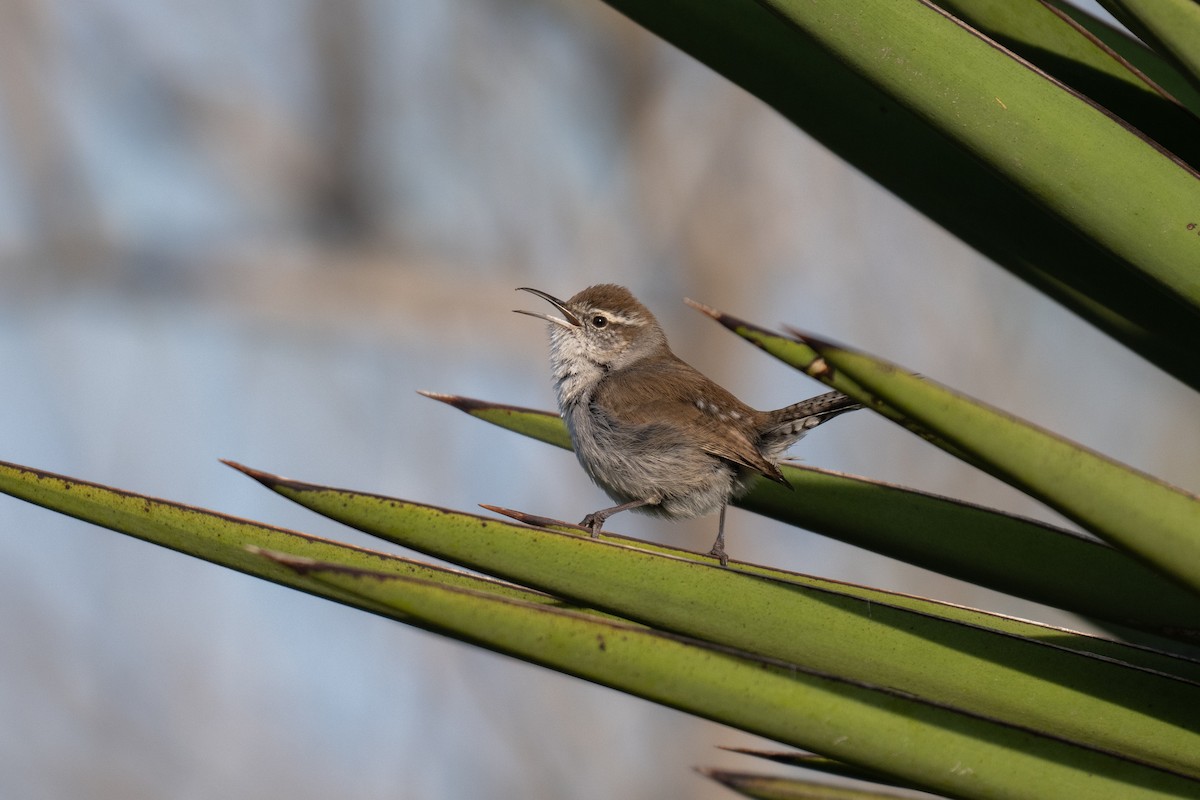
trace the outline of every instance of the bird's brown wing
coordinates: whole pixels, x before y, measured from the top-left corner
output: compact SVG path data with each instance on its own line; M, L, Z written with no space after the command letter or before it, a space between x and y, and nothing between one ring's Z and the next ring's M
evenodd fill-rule
M712 382L680 359L661 360L648 367L635 367L611 373L602 383L592 401L606 412L613 415L613 397L621 397L620 417L629 424L672 428L681 437L694 438L701 449L715 456L756 471L773 480L788 485L777 466L762 455L757 442L761 413L747 406L726 390Z
M787 486L791 486L776 465L763 457L759 450L751 444L747 437L737 437L737 441L713 441L705 442L702 446L705 451L713 455L757 471L766 477Z

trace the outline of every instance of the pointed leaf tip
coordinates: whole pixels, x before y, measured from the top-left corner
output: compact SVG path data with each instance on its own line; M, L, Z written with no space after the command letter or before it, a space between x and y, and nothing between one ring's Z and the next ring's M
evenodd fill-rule
M311 485L264 471L255 469L231 460L221 459L221 462L253 479L272 491L277 491L281 487L287 487L300 492L311 487Z
M365 577L382 580L400 577L396 574L379 570L321 560L251 545L245 545L247 551L290 569L301 575L317 573L345 575L356 577Z
M701 775L728 788L735 790L744 783L744 777L739 773L713 768L696 767L695 770Z
M417 390L417 393L425 397L442 402L469 413L470 411L483 405L481 402L460 396L451 394L440 393L427 390Z
M768 334L772 332L768 329L727 313L685 297L684 302L691 307L707 315L735 333L740 328Z
M418 394L447 404L466 413L474 415L478 412L495 411L515 412L521 414L531 414L543 416L557 417L557 414L541 410L465 397L457 395L446 394L423 390L418 390Z
M501 515L533 527L544 528L564 528L586 532L590 530L583 526L547 517L498 506L480 503L479 506L494 513Z
M265 472L254 469L230 459L218 459L222 463L269 487L275 484L279 481L278 477Z
M784 329L795 341L811 349L818 356L802 370L808 375L830 385L836 374L834 368L827 362L823 356L828 350L850 350L845 347L828 340L820 338L791 326L784 324Z
M818 352L830 349L839 349L846 350L851 349L832 341L819 337L788 324L784 324L783 327L787 334L798 342L806 345Z
M701 303L690 298L685 297L683 302L687 305L715 319L720 319L722 312L720 312L714 308Z
M322 563L312 558L294 555L285 552L248 544L243 547L247 552L269 560L303 574Z
M478 503L479 507L497 514L522 522L526 522L529 520L544 520L549 521L549 518L535 516L527 513L499 506L483 503Z

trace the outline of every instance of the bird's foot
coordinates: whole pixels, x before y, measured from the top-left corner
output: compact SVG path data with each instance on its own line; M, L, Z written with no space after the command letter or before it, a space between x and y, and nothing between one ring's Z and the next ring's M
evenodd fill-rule
M712 549L706 554L718 559L721 566L725 568L728 564L728 556L723 547L720 543L714 545Z
M588 528L591 532L591 538L598 538L606 517L599 512L587 514L579 524L582 527Z

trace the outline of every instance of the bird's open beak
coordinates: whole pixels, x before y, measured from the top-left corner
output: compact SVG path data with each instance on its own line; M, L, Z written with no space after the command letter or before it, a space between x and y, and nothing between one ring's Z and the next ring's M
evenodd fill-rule
M563 313L565 319L546 314L522 310L514 310L515 312L539 318L566 328L578 328L582 324L578 317L570 310L566 303L545 292L533 288L521 287L517 291L526 291L538 296L552 304Z

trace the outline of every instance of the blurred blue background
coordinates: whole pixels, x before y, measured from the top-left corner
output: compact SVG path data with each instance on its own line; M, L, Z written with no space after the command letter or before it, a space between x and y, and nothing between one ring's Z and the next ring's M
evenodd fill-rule
M441 2L2 0L0 13L0 458L378 548L379 543L294 507L216 462L222 456L286 475L468 510L481 501L573 520L607 503L566 453L507 434L415 394L421 388L551 409L543 326L509 312L537 302L512 290L531 285L564 297L597 281L626 283L659 315L677 352L759 408L778 407L822 390L683 306L684 295L771 326L784 321L881 354L1186 487L1200 470L1196 398L930 224L723 79L591 0L445 0ZM688 767L748 764L712 746L768 743L606 690L245 577L0 496L0 796L18 798L306 797L391 798L728 797ZM793 452L805 461L1053 519L1029 500L864 412L819 430ZM1074 625L1067 618L733 510L728 527L733 556ZM716 518L678 524L628 515L614 529L701 550L710 545Z

